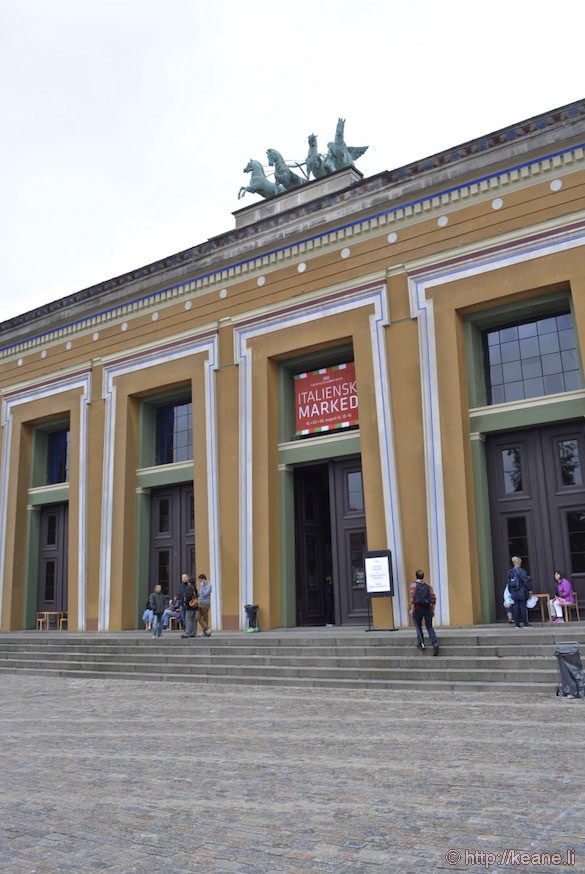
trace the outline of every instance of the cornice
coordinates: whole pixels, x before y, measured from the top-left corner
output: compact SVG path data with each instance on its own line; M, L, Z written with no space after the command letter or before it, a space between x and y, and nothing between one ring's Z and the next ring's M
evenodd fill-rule
M126 320L159 307L184 301L186 310L190 308L189 299L215 291L221 299L228 297L229 284L256 276L258 285L263 286L270 271L289 262L296 263L300 274L310 267L310 259L325 250L342 245L341 258L351 257L350 243L354 240L367 238L388 231L388 244L394 243L401 227L437 216L439 228L449 223L449 212L471 203L491 200L492 208L497 209L495 195L507 193L532 184L536 181L557 180L557 190L561 188L563 176L585 166L585 142L575 146L477 178L372 212L367 212L351 222L335 226L295 241L287 242L274 248L254 253L242 260L229 263L210 271L67 323L63 323L22 339L22 332L27 330L23 322L15 319L1 326L6 341L12 332L14 342L0 349L0 361L67 338ZM59 319L58 301L34 312L38 322L46 309L46 319ZM517 236L523 236L530 230L525 228ZM380 176L370 181L374 186ZM352 188L343 195L351 195Z

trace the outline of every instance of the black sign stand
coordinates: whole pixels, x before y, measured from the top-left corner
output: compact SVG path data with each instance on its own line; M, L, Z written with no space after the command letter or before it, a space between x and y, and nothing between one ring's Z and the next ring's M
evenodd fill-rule
M366 591L366 595L368 602L368 627L365 632L378 631L397 631L397 627L385 628L376 628L372 626L373 615L372 606L372 598L379 597L385 597L392 598L394 593L391 550L364 551L364 560Z

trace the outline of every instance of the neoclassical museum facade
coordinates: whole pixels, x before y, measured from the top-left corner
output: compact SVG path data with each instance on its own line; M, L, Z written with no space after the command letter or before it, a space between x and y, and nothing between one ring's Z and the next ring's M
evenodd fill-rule
M408 625L408 584L419 566L436 587L438 624L460 626L502 620L502 592L511 554L520 554L538 592L552 591L553 571L561 568L585 598L585 387L580 349L585 346L585 101L579 101L410 165L365 179L353 166L234 212L235 227L216 238L0 324L0 628L4 631L34 628L37 611L66 611L69 631L111 631L140 628L145 599L156 581L173 595L182 573L206 573L213 585L213 628L233 631L244 626L244 605L257 604L262 629L325 624L325 576L332 575L336 625L368 625L364 550L391 550L394 597L372 599L374 627Z

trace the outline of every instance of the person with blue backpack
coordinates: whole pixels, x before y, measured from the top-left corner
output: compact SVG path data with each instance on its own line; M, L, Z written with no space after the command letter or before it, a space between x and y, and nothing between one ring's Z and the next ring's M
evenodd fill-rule
M526 571L522 566L522 561L520 557L512 555L511 560L512 566L509 571L507 585L510 596L513 602L513 610L514 624L516 628L520 628L522 623L526 627L532 627L527 620L527 601L532 591L530 578Z
M436 601L436 596L430 583L424 581L424 574L423 570L416 570L415 579L410 586L410 612L413 618L417 634L417 648L425 649L424 637L422 625L424 619L428 636L433 648L433 656L437 656L439 652L439 644L432 623Z

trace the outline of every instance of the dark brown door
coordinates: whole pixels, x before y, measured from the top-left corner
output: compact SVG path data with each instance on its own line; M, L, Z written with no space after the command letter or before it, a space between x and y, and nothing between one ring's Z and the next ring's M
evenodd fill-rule
M585 426L579 422L565 424L509 433L488 438L486 446L487 455L496 585L496 604L498 618L504 618L502 595L512 554L519 555L532 579L533 592L554 593L553 573L557 568L568 575L577 591L585 598Z
M366 624L368 615L365 593L365 580L363 556L367 543L361 467L361 459L357 457L295 468L296 569L297 625L324 625L326 617L327 595L325 579L328 574L333 576L335 624Z
M39 570L37 600L37 611L63 612L67 610L68 540L68 503L44 506L41 511L40 526L39 561Z
M361 461L360 457L331 462L330 478L335 499L332 503L332 519L333 569L335 590L337 598L336 614L341 624L366 624L368 620L368 607L366 598L364 553L367 549L367 537Z
M151 491L151 533L149 590L159 582L162 587L163 593L170 596L178 593L182 573L195 574L194 515L194 492L192 484L185 484Z

